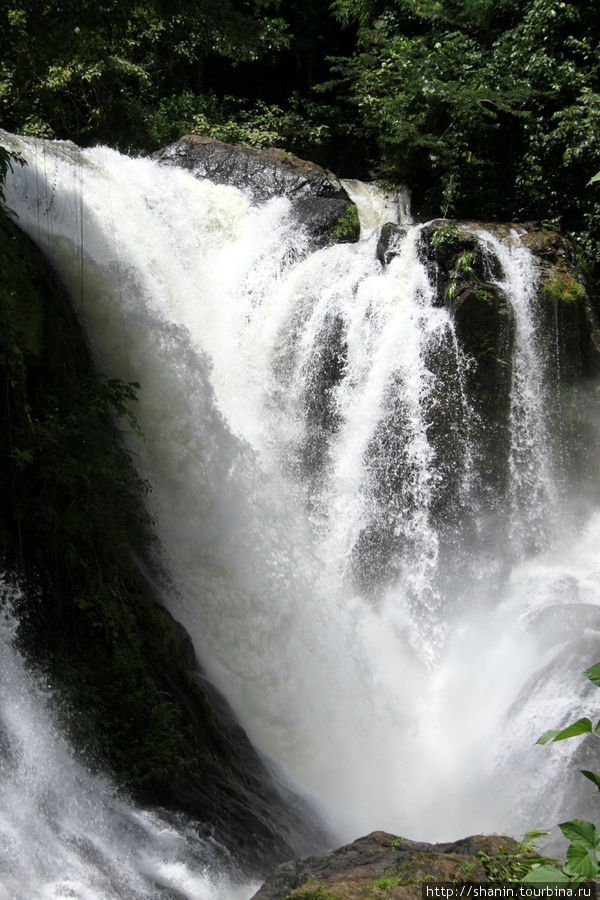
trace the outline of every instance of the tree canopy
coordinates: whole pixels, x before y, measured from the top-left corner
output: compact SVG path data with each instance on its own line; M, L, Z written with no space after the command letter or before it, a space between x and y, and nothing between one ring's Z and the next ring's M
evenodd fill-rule
M149 151L189 130L255 146L276 145L309 157L345 175L408 183L413 188L416 207L423 216L447 215L551 222L572 233L592 271L600 271L598 185L588 183L600 166L600 18L585 0L332 0L220 0L6 0L0 13L0 111L3 126L13 131L71 139L81 144L105 142L127 151Z

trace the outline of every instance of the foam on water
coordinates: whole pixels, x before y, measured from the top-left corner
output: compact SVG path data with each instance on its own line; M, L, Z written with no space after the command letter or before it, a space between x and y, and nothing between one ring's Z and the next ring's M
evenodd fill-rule
M88 772L74 754L55 723L50 690L29 672L13 643L17 627L10 608L18 597L18 587L4 576L0 580L0 899L5 900L149 900L166 896L192 900L247 900L257 885L239 883L225 873L228 867L227 852L209 840L201 840L186 817L137 808L119 793L108 778Z
M593 661L565 655L565 633L545 610L557 607L595 636L598 603L598 518L566 519L545 452L544 395L535 392L544 375L536 346L531 300L535 271L527 251L483 233L478 239L500 262L499 284L509 297L517 324L511 419L510 488L503 508L511 518L511 542L478 556L456 523L439 524L450 476L465 510L473 500L474 456L464 375L474 363L460 351L449 309L434 305L434 292L418 254L419 227L410 228L396 256L384 270L375 257L376 232L356 245L339 245L312 253L284 198L254 208L239 191L99 148L81 153L70 146L29 142L18 145L29 164L11 177L5 194L26 228L53 260L73 294L102 372L142 383L138 413L147 441L135 447L142 475L154 484L151 502L166 563L177 590L165 597L172 611L187 627L210 676L225 693L254 742L320 810L342 841L378 827L429 840L455 838L483 829L523 831L569 812L560 788L567 749L533 747L537 735L577 710L581 669ZM431 424L452 413L453 457L445 461ZM464 562L450 578L443 570L451 552ZM505 532L491 517L490 534Z

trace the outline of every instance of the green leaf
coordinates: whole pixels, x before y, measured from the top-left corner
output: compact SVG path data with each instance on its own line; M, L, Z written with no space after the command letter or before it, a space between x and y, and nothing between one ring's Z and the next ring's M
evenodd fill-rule
M573 843L568 847L566 857L567 861L564 868L567 873L574 875L579 875L588 878L594 877L598 872L600 867L597 862L590 854L589 849L580 843Z
M554 738L559 734L558 730L548 730L537 739L536 744L545 744L549 742L554 740Z
M599 181L600 181L600 172L595 175L588 181L586 186L588 186Z
M600 775L594 772L586 770L580 770L583 775L595 784L595 785L600 791Z
M543 837L544 837L552 833L550 831L543 829L535 829L526 833L520 843L520 847L526 849L532 849L534 844Z
M558 741L566 739L586 733L591 733L593 729L592 723L590 719L585 717L571 724L571 725L557 733L553 740Z
M585 670L583 674L597 686L600 687L600 663L597 663ZM600 172L598 175L594 176L590 183L596 181L600 181Z
M521 880L524 882L544 883L553 882L559 882L563 883L571 881L569 876L557 868L549 865L542 865L533 869Z
M570 841L590 849L596 849L600 844L600 833L593 823L583 820L576 819L558 825L566 838Z

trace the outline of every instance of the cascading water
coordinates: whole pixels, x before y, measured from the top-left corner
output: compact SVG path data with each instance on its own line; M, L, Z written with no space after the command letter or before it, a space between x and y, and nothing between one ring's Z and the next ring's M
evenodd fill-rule
M223 691L257 747L275 762L289 782L313 801L341 841L379 827L432 841L484 830L519 832L570 813L559 789L570 748L534 748L536 736L579 710L579 671L596 659L578 660L570 642L579 627L597 636L596 609L600 603L600 517L591 513L578 529L562 513L546 440L543 374L532 325L530 286L535 277L530 256L511 239L502 244L486 232L478 237L502 269L497 282L510 299L516 322L508 496L488 518L477 498L473 409L464 386L473 361L461 350L449 309L435 305L433 288L418 253L419 226L411 227L385 270L376 259L376 230L355 245L338 245L309 254L306 236L282 197L255 207L238 191L102 148L80 152L69 144L11 143L28 161L6 184L7 202L57 267L74 297L101 372L142 383L138 414L147 441L135 447L141 473L155 486L151 499L164 559L177 589L167 597L172 612L187 627L210 677ZM478 529L500 536L481 547L462 534L459 510L466 511Z
M556 486L557 473L552 466L553 455L545 414L550 398L542 356L538 343L535 303L536 272L531 255L515 238L509 245L488 233L478 232L480 242L500 263L504 274L501 285L510 296L515 320L515 343L512 361L512 383L510 417L510 456L509 504L510 530L513 538L530 541L537 550L541 550L558 509L558 496Z
M26 669L23 659L13 645L17 625L12 615L12 603L18 599L18 589L5 575L0 579L0 900L61 900L68 897L83 900L158 900L164 898L187 900L242 900L250 895L252 885L236 883L222 871L232 866L224 849L208 840L200 840L184 817L141 810L120 797L107 778L89 773L77 760L57 728L51 709L52 695Z

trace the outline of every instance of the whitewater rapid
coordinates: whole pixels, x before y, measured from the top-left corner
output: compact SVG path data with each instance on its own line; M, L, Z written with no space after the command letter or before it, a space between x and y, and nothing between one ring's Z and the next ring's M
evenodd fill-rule
M186 817L141 809L120 795L107 777L89 772L69 747L57 722L51 689L29 671L14 644L18 627L12 609L19 598L19 586L4 573L0 577L0 900L157 900L166 896L192 900L246 900L258 886L224 873L236 869L224 848L209 839L201 840Z
M461 351L449 309L435 305L433 288L418 253L419 226L412 226L385 270L376 258L377 229L368 227L361 242L313 251L285 197L254 206L242 192L102 148L80 151L68 144L17 143L28 165L16 168L6 186L7 203L55 265L71 292L101 372L142 384L136 413L146 437L134 445L141 475L152 483L151 512L156 519L162 557L176 588L164 600L188 630L209 676L225 694L251 739L296 789L313 802L340 842L378 828L425 840L451 839L482 831L520 832L583 812L579 793L564 776L573 746L535 747L538 734L583 712L581 671L596 660L578 651L580 637L593 655L600 601L600 518L595 510L580 506L576 516L551 457L543 382L532 304L536 265L515 236L503 242L483 232L478 239L500 262L498 282L510 298L516 323L508 495L493 515L482 509L473 486L479 449L470 438L474 413L463 385L474 362ZM446 472L429 434L432 418L449 395L458 420L454 470L460 502L486 540L472 545L458 531L444 532L434 518Z

